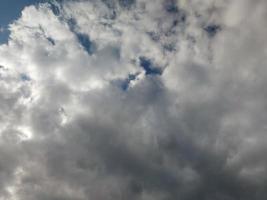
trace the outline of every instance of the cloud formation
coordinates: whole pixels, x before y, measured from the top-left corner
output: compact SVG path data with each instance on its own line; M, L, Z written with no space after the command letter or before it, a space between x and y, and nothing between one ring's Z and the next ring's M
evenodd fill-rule
M170 200L174 199L189 200L197 199L202 200L263 200L267 198L266 126L267 72L266 67L267 29L265 25L267 1L261 0L197 0L191 1L179 0L61 0L26 7L22 12L22 16L9 26L10 36L8 43L0 46L0 200L116 200L120 199L157 200Z

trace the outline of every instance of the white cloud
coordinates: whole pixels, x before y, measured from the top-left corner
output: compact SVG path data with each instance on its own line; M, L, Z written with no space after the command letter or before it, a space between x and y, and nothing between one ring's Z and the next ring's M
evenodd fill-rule
M187 1L102 0L103 1L66 1L56 4L45 3L27 7L22 12L21 17L8 27L11 32L8 44L0 45L0 199L89 199L140 199L144 200L157 199L243 199L266 199L265 183L267 166L265 161L266 131L266 53L265 0L250 1L207 0ZM139 58L144 58L143 65Z

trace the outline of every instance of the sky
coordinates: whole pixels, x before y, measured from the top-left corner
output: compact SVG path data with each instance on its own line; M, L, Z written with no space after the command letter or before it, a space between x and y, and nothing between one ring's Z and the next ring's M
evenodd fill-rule
M263 0L102 0L0 1L0 25L2 29L0 36L0 200L178 200L267 200L267 173L267 125L267 40L266 35L267 1Z
M0 32L0 44L8 41L8 25L18 18L20 16L22 9L26 6L38 3L39 2L45 2L45 0L1 0L0 5L0 11L1 15L0 22L0 30L3 29Z

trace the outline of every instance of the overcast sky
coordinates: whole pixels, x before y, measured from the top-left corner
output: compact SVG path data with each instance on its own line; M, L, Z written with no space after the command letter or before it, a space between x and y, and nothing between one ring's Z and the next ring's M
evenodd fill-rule
M0 168L0 200L267 200L267 194L267 40L267 0L62 0L42 1L0 0Z

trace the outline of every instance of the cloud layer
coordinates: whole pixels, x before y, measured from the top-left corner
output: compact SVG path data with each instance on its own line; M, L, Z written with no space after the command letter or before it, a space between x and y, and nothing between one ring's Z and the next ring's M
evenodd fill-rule
M116 200L120 199L157 200L240 200L263 200L267 198L266 126L267 118L267 71L266 10L267 2L263 0L187 0L87 0L63 0L26 7L22 12L22 16L9 26L10 36L8 43L0 46L0 200Z

